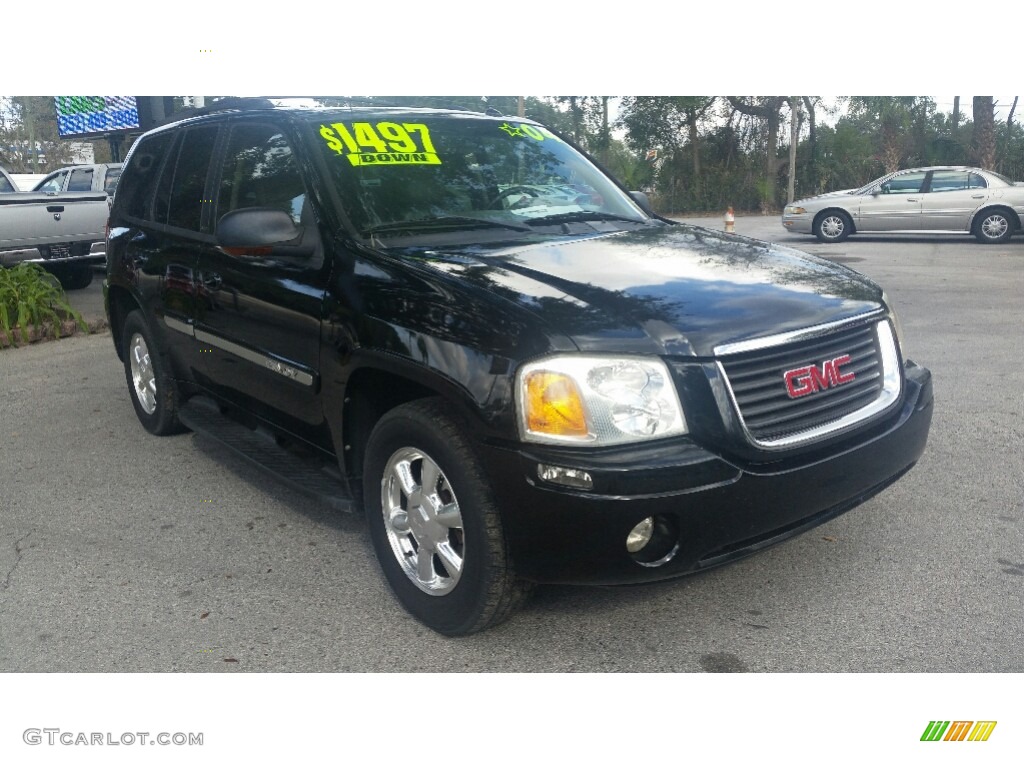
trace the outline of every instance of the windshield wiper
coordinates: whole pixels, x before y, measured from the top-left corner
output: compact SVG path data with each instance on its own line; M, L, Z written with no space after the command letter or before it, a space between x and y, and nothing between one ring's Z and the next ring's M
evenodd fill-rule
M536 225L596 221L621 221L639 224L646 224L646 221L611 213L596 211L573 211L526 219L524 223L530 225Z
M513 224L490 219L461 216L441 216L409 221L398 221L383 223L362 230L363 235L409 231L426 231L436 229L454 230L465 229L494 228L503 228L518 231L530 231L529 227L518 224Z

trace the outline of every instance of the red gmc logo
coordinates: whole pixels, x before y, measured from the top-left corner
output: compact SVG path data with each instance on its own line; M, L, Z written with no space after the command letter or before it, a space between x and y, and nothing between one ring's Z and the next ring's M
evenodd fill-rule
M791 398L797 398L817 392L821 389L825 389L847 383L855 379L855 373L844 373L839 369L850 361L850 355L843 355L823 363L820 369L813 365L789 370L784 373L784 377L788 393Z

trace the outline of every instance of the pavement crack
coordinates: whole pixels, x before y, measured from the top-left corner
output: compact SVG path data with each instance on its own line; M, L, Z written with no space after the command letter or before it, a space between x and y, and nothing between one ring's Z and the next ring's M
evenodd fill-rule
M23 557L24 550L21 546L23 542L31 536L34 531L31 531L20 538L16 540L14 544L15 556L15 561L10 569L7 573L3 582L0 586L0 591L6 591L10 585L11 580L14 573L17 569Z

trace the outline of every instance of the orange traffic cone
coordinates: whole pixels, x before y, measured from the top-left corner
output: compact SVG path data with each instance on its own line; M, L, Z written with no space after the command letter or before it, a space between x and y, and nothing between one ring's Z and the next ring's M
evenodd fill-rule
M725 229L724 231L728 233L734 232L734 214L733 207L729 206L726 211L724 219Z

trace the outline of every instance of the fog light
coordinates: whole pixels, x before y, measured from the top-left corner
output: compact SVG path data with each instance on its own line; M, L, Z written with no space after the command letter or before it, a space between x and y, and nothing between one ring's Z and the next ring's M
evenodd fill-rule
M537 469L538 476L541 480L584 490L593 490L593 479L587 471L543 464L538 464Z
M644 519L631 530L626 541L627 552L641 566L653 568L665 565L677 555L680 549L680 535L678 526L671 516L658 514Z
M649 543L654 531L654 521L652 517L648 517L643 520L634 527L627 536L626 543L627 551L632 554L637 553Z

